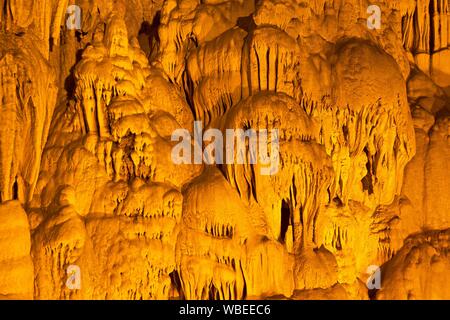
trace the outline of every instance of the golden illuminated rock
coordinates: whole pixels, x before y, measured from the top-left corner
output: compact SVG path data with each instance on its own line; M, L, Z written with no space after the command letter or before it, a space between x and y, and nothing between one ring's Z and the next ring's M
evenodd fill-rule
M0 299L256 299L277 298L300 299L449 299L448 274L450 259L448 255L450 219L450 4L448 0L356 1L308 0L118 0L114 1L0 0Z

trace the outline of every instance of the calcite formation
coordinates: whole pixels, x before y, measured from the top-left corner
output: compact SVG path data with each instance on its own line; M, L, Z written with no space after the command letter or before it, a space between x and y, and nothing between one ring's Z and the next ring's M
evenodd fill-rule
M353 0L110 0L36 0L30 1L0 0L0 299L223 299L450 299L448 282L450 231L450 2L446 0L357 1ZM179 155L183 161L174 161L174 150L189 150L188 154Z

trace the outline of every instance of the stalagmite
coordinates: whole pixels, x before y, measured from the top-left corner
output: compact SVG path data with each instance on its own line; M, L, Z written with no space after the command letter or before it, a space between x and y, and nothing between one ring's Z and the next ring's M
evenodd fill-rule
M443 284L447 282L447 272L449 263L448 256L448 244L449 230L427 232L407 238L404 245L393 259L387 263L383 269L383 280L387 285L376 295L380 299L448 299L450 293L447 286Z
M19 202L16 201L0 204L0 232L2 236L0 242L2 249L0 257L0 297L3 299L32 299L33 295L33 262L30 255L30 249L31 245L30 236L30 232L27 217Z

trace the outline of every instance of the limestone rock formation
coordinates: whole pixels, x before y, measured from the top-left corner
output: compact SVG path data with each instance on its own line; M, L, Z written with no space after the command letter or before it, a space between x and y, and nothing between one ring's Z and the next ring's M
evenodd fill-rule
M430 231L408 237L405 241L404 245L392 259L383 267L383 280L386 284L379 294L380 299L449 299L448 290L441 285L448 282L448 276L447 271L449 267L448 252L448 243L449 229L440 231Z
M0 243L3 250L0 257L0 298L5 299L29 299L33 298L33 283L34 277L33 262L30 255L30 250L31 244L29 226L26 212L23 209L18 201L10 201L0 205L0 230L1 234Z
M446 0L380 0L375 4L365 0L113 0L34 0L30 1L0 0L0 298L16 299L449 299L448 274L450 259L448 255L450 219L450 2Z

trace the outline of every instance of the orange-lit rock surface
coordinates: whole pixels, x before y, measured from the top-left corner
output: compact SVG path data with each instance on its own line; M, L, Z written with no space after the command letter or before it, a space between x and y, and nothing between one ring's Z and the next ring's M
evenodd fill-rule
M0 299L246 299L283 298L294 299L450 299L448 247L450 243L450 2L446 0L381 0L374 3L364 0L92 0L36 0L24 1L0 0ZM248 161L253 155L250 140L230 156L245 158L246 163L175 162L173 156L177 143L173 132L183 132L195 153L199 122L203 130L225 135L228 130L279 131L264 155L277 160L276 169L268 174L265 165ZM380 266L381 287L366 286L371 266ZM380 16L374 15L371 4L380 9Z

